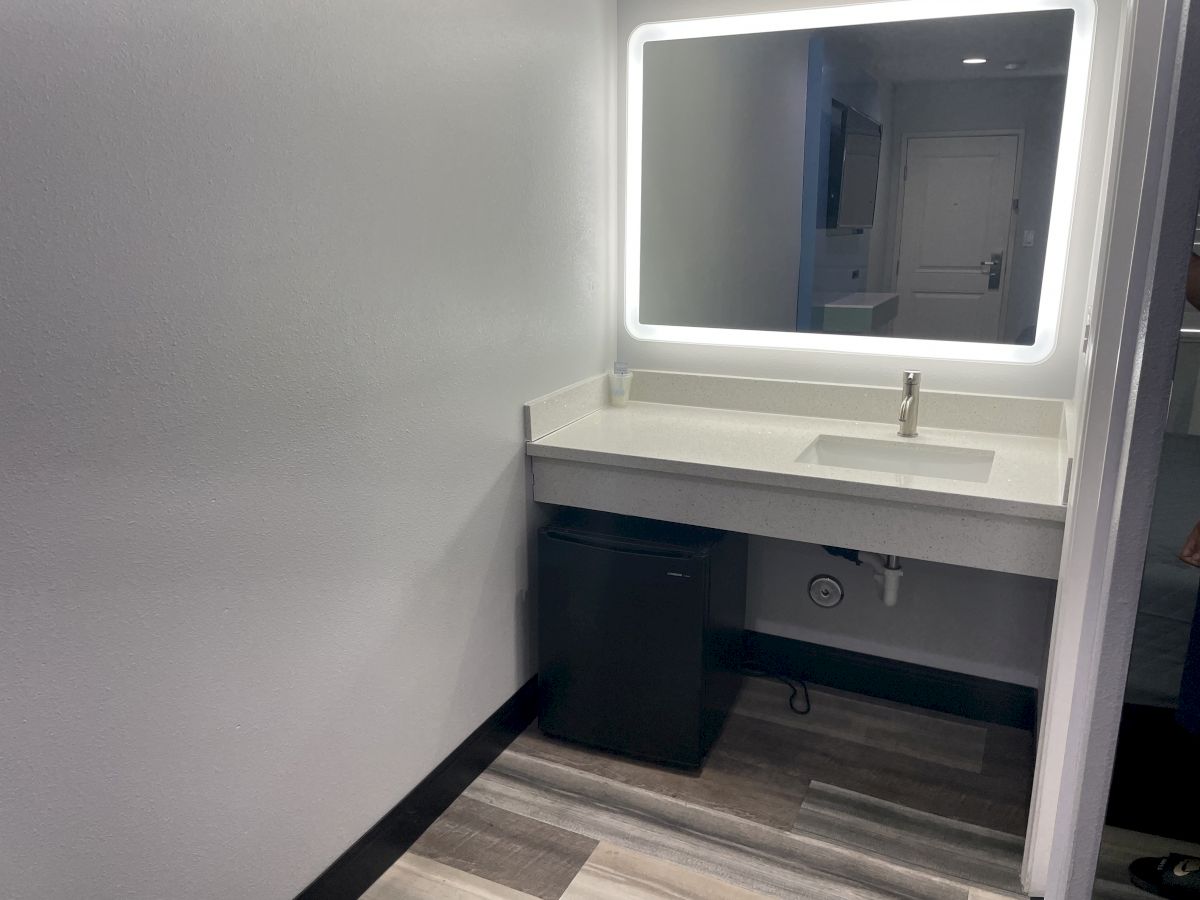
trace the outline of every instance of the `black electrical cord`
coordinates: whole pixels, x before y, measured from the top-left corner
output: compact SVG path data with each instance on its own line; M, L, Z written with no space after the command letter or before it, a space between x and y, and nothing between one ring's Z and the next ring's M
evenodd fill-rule
M796 715L806 715L811 712L812 706L807 684L802 680L794 680L780 674L756 667L743 666L741 672L742 676L767 678L777 681L787 686L791 692L787 704ZM797 707L796 702L797 698L802 692L804 700L803 709Z

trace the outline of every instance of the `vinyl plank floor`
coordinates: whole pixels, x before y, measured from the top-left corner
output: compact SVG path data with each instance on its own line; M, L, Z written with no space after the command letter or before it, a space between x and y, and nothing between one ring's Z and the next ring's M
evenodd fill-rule
M723 755L756 760L773 768L780 775L805 782L818 781L857 791L939 815L1019 835L1025 833L1030 789L1028 779L1010 772L985 771L976 773L911 757L888 745L877 747L737 715L731 716L719 743Z
M793 830L877 853L884 856L958 878L968 885L991 888L1015 895L1021 891L1019 876L1025 842L1020 837L920 811L845 789L814 782L810 787Z
M537 758L566 765L591 774L612 779L669 797L727 812L764 824L786 829L793 823L804 797L807 781L783 776L777 769L750 758L738 758L721 752L719 746L714 749L702 770L698 773L664 767L601 751L597 751L543 736L535 723L513 743L512 749Z
M562 900L695 900L763 900L764 896L715 879L690 869L623 848L601 843L597 848L563 895Z
M1033 735L1018 729L964 722L955 717L815 688L813 719L806 721L787 710L785 690L751 682L699 774L668 769L546 738L533 726L517 739L365 894L366 900L530 900L710 900L751 900L766 896L814 900L1024 900L1017 883L1034 761ZM1100 900L1142 900L1146 895L1128 883L1127 867L1134 858L1177 852L1200 855L1200 846L1110 828L1105 830L1094 896Z
M1200 856L1200 845L1115 828L1107 827L1104 831L1093 897L1097 900L1146 900L1150 895L1132 885L1128 876L1128 866L1134 859L1147 856L1158 857L1173 853Z
M1009 780L1027 792L1031 792L1036 754L1036 740L1032 731L993 724L987 726L987 736L981 773L987 776Z
M362 900L534 900L533 896L487 880L467 872L409 852L402 857L362 895Z
M598 845L596 840L476 800L464 794L453 803L410 849L412 853L545 900L557 900Z
M560 900L647 900L789 898L797 900L1013 900L1033 773L1033 740L1030 732L979 723L819 687L812 689L813 713L800 718L788 709L786 687L751 678L701 772L667 768L545 737L532 725L486 770L367 895L369 900L447 897ZM1123 871L1131 858L1170 850L1136 836L1110 834L1096 895L1104 900L1134 900Z
M856 849L843 847L805 835L792 834L725 813L671 799L637 788L508 750L470 786L464 796L555 827L656 857L769 896L814 900L881 900L885 898L910 898L924 900L967 900L967 889L958 882Z
M734 709L737 714L809 732L815 732L873 747L889 747L910 757L975 772L982 771L988 726L969 720L936 716L901 706L876 702L847 693L817 686L808 687L813 707L808 715L796 715L787 704L790 688L780 682L764 678L746 678Z

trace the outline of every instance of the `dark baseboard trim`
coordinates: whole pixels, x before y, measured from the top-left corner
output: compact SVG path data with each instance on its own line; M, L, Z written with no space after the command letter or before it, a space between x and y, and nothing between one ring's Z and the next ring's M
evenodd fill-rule
M297 900L347 900L358 897L375 882L534 719L537 711L537 679L535 675L466 739L398 804L297 896Z
M897 661L747 630L745 643L747 664L775 673L839 689L988 722L1033 730L1037 724L1037 693L1034 688Z

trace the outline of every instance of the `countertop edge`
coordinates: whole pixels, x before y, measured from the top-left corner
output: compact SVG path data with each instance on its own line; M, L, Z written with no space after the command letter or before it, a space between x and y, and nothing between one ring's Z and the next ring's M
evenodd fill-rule
M991 498L914 488L896 487L842 479L754 469L575 448L567 448L527 441L526 453L532 457L657 472L666 475L683 475L771 487L787 488L817 493L941 508L956 511L1065 523L1067 508L1060 505Z

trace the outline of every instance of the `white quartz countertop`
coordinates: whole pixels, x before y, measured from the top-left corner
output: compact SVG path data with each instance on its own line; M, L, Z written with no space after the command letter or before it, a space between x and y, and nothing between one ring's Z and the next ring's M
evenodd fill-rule
M583 462L908 503L1056 521L1065 520L1060 440L1052 437L938 428L922 426L918 438L898 438L895 424L633 401L623 408L604 406L528 444L530 456ZM821 434L994 451L995 456L988 481L976 482L802 463L797 458Z

